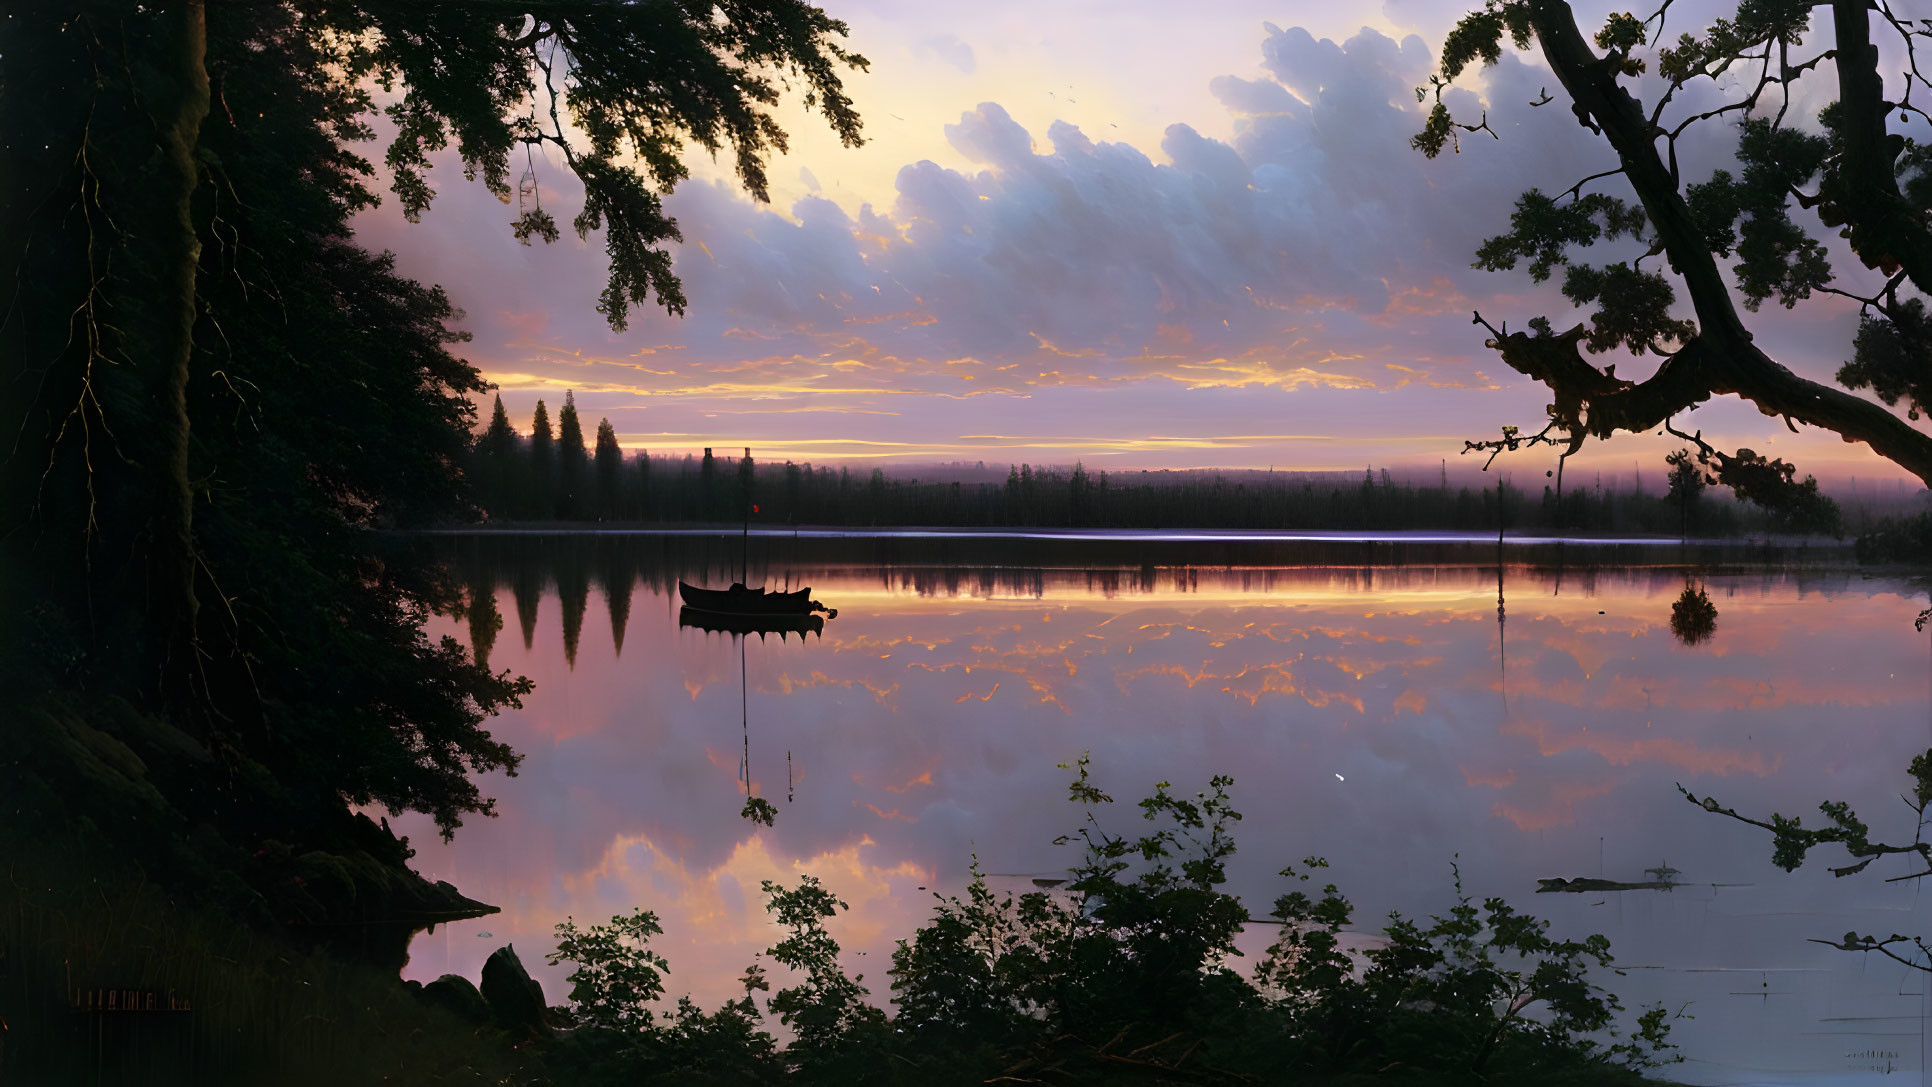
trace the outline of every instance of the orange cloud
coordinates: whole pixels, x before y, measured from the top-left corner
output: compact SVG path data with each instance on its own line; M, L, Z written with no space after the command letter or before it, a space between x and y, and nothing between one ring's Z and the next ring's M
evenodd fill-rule
M1587 785L1558 785L1543 803L1533 807L1512 805L1499 801L1492 808L1492 815L1510 820L1520 829L1526 831L1537 831L1574 824L1574 805L1579 802L1608 794L1615 788L1614 781Z

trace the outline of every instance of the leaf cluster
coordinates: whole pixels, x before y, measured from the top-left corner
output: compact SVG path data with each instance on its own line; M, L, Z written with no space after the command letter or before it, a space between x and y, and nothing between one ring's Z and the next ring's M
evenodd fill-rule
M1831 844L1841 845L1858 863L1831 871L1841 877L1863 871L1874 859L1891 854L1916 855L1932 872L1932 845L1917 835L1909 846L1873 841L1870 827L1843 801L1824 801L1818 806L1825 825L1812 828L1805 827L1801 816L1785 816L1774 811L1766 822L1750 818L1722 806L1715 797L1697 797L1679 784L1679 791L1688 801L1716 814L1721 814L1772 832L1772 863L1789 872L1801 867L1812 849ZM1932 805L1932 749L1913 758L1907 770L1913 786L1906 803L1919 818L1922 831L1925 810Z
M1789 215L1789 206L1800 185L1808 184L1825 168L1833 143L1826 137L1776 125L1768 118L1751 118L1742 123L1737 154L1742 173L1735 178L1729 170L1716 170L1708 181L1686 186L1686 202L1710 249L1720 255L1740 258L1733 270L1747 309L1755 310L1773 295L1787 310L1832 282L1833 272L1821 242L1809 236Z
M1796 480L1797 467L1781 458L1768 458L1749 448L1742 448L1729 455L1703 444L1696 456L1706 472L1706 483L1728 487L1741 499L1755 504L1775 517L1781 530L1837 536L1842 530L1841 513L1835 501L1820 492L1816 478L1807 475L1802 482Z
M1667 47L1659 51L1657 71L1667 79L1680 84L1700 76L1715 76L1753 50L1770 45L1794 46L1800 44L1809 30L1811 9L1814 5L1803 0L1741 0L1732 19L1717 18L1702 35L1681 34L1675 47Z
M1564 295L1579 306L1596 302L1598 308L1591 314L1591 329L1583 341L1590 351L1600 353L1621 346L1636 356L1654 352L1667 355L1696 335L1696 326L1691 320L1670 316L1676 293L1670 281L1660 273L1645 271L1625 262L1600 266L1570 265L1562 287Z
M668 961L648 947L649 939L663 933L656 914L640 909L629 916L614 916L608 924L579 929L571 917L556 926L556 949L546 957L552 965L570 961L576 967L566 980L570 987L570 1011L576 1024L618 1031L649 1030L656 1017L651 1007L663 994Z
M1455 141L1455 151L1460 152L1456 131L1490 131L1486 119L1475 125L1455 121L1441 98L1442 93L1468 66L1479 61L1486 67L1500 62L1503 37L1507 34L1518 49L1527 49L1531 43L1530 4L1524 0L1488 0L1483 8L1463 17L1445 38L1439 69L1430 75L1428 85L1416 88L1417 102L1426 102L1433 96L1434 102L1426 116L1424 128L1409 141L1412 148L1433 159L1444 147Z
M1712 812L1772 833L1772 862L1788 872L1802 866L1811 850L1824 845L1842 845L1855 863L1829 869L1835 877L1843 878L1863 872L1875 861L1889 855L1903 855L1917 860L1915 869L1891 881L1914 880L1932 876L1932 842L1925 841L1926 812L1932 805L1932 749L1915 756L1906 769L1912 784L1910 794L1900 797L1915 816L1914 836L1909 844L1873 841L1870 827L1843 801L1826 801L1818 806L1826 825L1806 829L1801 818L1772 813L1768 821L1753 818L1721 805L1714 797L1697 797L1679 784L1679 792L1690 802ZM1932 948L1923 937L1895 933L1883 938L1848 930L1839 940L1815 939L1810 941L1845 951L1880 954L1906 966L1932 974ZM1928 614L1920 614L1917 626L1923 631Z
M1526 260L1533 282L1546 282L1560 265L1565 269L1562 293L1578 306L1597 303L1585 345L1594 353L1622 346L1638 356L1650 352L1666 354L1696 334L1693 322L1671 316L1676 290L1664 275L1624 262L1596 266L1572 262L1571 250L1622 237L1645 241L1646 217L1641 206L1603 193L1589 193L1564 202L1533 188L1518 198L1507 233L1488 238L1479 249L1474 267L1495 271L1509 270ZM1541 338L1551 335L1548 318L1536 318L1530 324Z
M1593 193L1565 202L1532 188L1517 199L1507 233L1489 238L1479 248L1473 267L1491 271L1513 270L1519 261L1528 260L1531 278L1538 283L1548 280L1557 266L1570 264L1569 250L1623 237L1641 240L1646 223L1642 207L1606 194Z
M1673 501L1695 501L1707 485L1707 479L1697 466L1694 455L1688 448L1681 448L1666 455L1665 460L1669 468L1667 476L1667 497Z
M1838 369L1836 380L1849 389L1869 389L1889 406L1905 401L1910 419L1918 420L1932 404L1932 319L1922 298L1906 298L1885 312L1862 314L1853 345L1853 358Z
M611 272L598 307L616 332L627 327L630 307L655 300L675 315L686 304L666 246L681 237L660 199L689 174L683 157L690 148L732 154L740 181L757 200L769 199L768 157L789 146L773 112L786 88L797 84L807 107L821 111L847 146L861 143L859 119L841 77L868 64L841 44L848 27L803 0L740 0L716 5L547 3L483 7L359 0L305 5L305 28L330 47L344 82L371 80L397 98L383 108L395 132L386 152L393 190L412 222L432 203L431 156L454 143L467 177L509 202L514 153L522 149L534 174L536 147L554 147L585 190L584 205L572 223L580 238L602 229ZM557 240L557 223L539 204L520 209L512 225L518 241Z
M825 927L846 905L811 876L790 888L766 882L767 908L786 935L765 955L797 979L766 1000L793 1039L778 1051L759 1023L752 992L770 988L757 966L746 974L746 997L726 1008L748 1049L740 1065L810 1083L967 1083L1006 1080L1056 1083L1312 1081L1389 1073L1428 1082L1637 1082L1636 1071L1669 1058L1669 1018L1660 1008L1643 1012L1628 1038L1615 1034L1622 1006L1595 979L1613 966L1605 938L1556 939L1548 922L1520 913L1498 897L1476 904L1457 881L1452 909L1420 923L1393 914L1374 937L1351 930L1353 907L1334 885L1283 894L1263 919L1222 889L1239 819L1224 776L1189 797L1161 782L1137 805L1144 828L1115 834L1099 818L1113 800L1093 779L1086 757L1071 765L1070 798L1084 810L1082 825L1057 840L1079 848L1067 878L1021 894L995 891L975 857L963 895L935 895L931 916L894 951L891 975L896 1014L889 1019L838 965L839 947ZM669 1015L629 1032L581 1031L563 1036L550 1063L588 1073L583 1082L615 1082L612 1072L690 1074L688 1044L667 1039ZM620 938L621 917L606 940L586 941L569 929L570 952L606 956L622 969L574 973L573 979L657 971ZM1253 924L1280 930L1252 971L1237 970L1235 936ZM1306 884L1327 862L1311 857L1282 875ZM573 1006L596 1007L606 996L573 990Z

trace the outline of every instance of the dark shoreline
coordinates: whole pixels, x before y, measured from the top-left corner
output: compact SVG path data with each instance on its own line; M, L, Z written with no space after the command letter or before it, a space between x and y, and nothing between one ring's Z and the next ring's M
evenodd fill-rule
M981 529L753 525L747 535L743 525L650 525L615 523L529 522L415 530L410 536L478 542L549 539L656 545L678 551L715 552L734 561L747 545L754 565L847 562L905 565L955 564L1139 568L1174 566L1363 566L1496 565L1500 543L1495 535L1454 531L1336 532L1231 530ZM1506 565L1671 567L1782 566L1857 568L1854 540L1817 537L1788 537L1679 540L1671 537L1502 536L1500 552Z

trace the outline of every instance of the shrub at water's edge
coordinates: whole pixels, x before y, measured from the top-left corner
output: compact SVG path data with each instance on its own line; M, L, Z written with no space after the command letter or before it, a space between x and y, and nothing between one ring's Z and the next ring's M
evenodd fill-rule
M1856 556L1864 564L1888 564L1923 566L1932 559L1932 513L1922 513L1914 517L1885 520L1856 539Z
M1189 799L1160 782L1138 806L1149 827L1138 836L1109 833L1096 814L1113 801L1092 782L1085 757L1072 768L1071 798L1084 808L1082 826L1058 840L1080 850L1065 887L1016 895L990 888L976 862L964 896L938 896L928 923L897 945L890 974L892 1016L871 1002L863 978L846 975L826 923L846 905L809 875L795 888L766 882L767 909L787 935L764 955L790 972L784 987L754 964L741 979L745 995L707 1014L685 997L670 1011L660 1005L668 963L647 945L662 929L648 910L583 929L566 921L553 962L574 964L569 1003L553 1012L561 1028L541 1050L557 1081L593 1085L668 1076L668 1081L1151 1083L1337 1082L1370 1077L1424 1082L1631 1083L1672 1057L1667 1012L1653 1007L1628 1020L1616 996L1592 980L1612 963L1607 939L1555 940L1547 924L1494 898L1477 904L1456 885L1448 912L1419 922L1392 915L1374 939L1350 938L1352 906L1334 885L1283 894L1264 918L1222 889L1238 820L1225 776ZM1236 969L1235 937L1248 925L1278 926L1279 935L1252 969ZM1312 857L1282 874L1304 884L1325 862Z

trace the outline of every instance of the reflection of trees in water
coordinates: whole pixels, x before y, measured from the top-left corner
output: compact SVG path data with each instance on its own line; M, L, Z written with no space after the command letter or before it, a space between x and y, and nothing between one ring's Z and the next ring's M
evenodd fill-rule
M620 657L629 616L635 577L631 561L618 540L606 540L600 549L599 575L598 580L605 598L610 619L615 656Z
M495 578L486 571L468 580L465 608L473 652L478 665L486 667L497 636L504 626L504 620L495 600Z
M506 566L525 650L532 648L544 582L543 568L533 563L521 563Z
M1443 549L1385 545L1345 548L1271 544L1236 548L1215 541L1178 549L1171 544L1076 541L814 539L752 536L749 547L750 580L776 588L816 585L834 595L833 583L931 599L976 598L1014 600L1076 594L1117 600L1196 593L1253 594L1257 605L1288 601L1303 593L1399 596L1410 592L1472 587L1498 574L1491 564L1514 566L1521 591L1537 594L1559 577L1562 596L1631 588L1651 594L1681 589L1681 570L1598 563L1599 554L1569 546L1561 550L1512 547L1499 557L1493 539L1479 547L1480 566L1466 547L1455 561L1429 562ZM612 644L621 651L637 591L657 597L674 617L677 581L718 585L739 579L741 541L736 535L566 534L530 533L450 537L437 546L466 591L472 647L487 659L495 643L496 626L513 607L526 649L532 646L545 593L555 593L563 629L566 657L577 655L591 589L600 593L610 615ZM1849 568L1759 565L1753 575L1729 574L1725 583L1744 593L1794 590L1800 594L1842 591L1857 572ZM1561 569L1540 562L1539 557L1565 559ZM1728 553L1699 556L1721 566ZM507 588L510 601L485 599Z
M1702 585L1687 584L1673 605L1669 625L1674 635L1686 646L1696 646L1714 635L1718 612Z
M573 670L577 649L580 641L583 621L587 608L590 580L585 564L581 560L557 564L555 578L561 605L562 617L563 648L568 666Z

